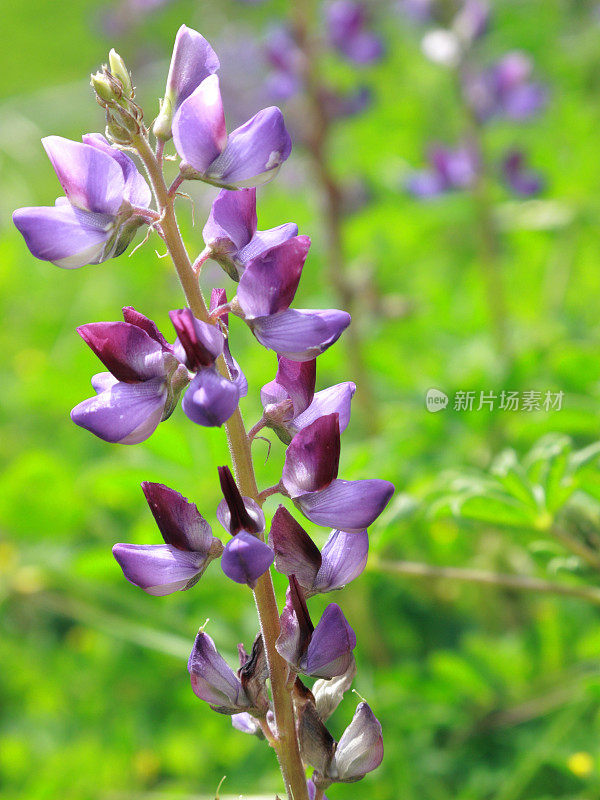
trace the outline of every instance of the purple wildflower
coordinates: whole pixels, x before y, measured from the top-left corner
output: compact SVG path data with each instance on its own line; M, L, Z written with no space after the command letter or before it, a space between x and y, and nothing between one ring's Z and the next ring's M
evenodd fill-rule
M383 759L383 741L381 725L366 702L361 702L357 707L354 717L338 742L327 776L337 782L353 782L359 780L379 766Z
M536 195L543 189L544 181L541 174L527 167L524 153L517 150L511 150L505 156L502 162L502 170L505 181L511 190L516 194L523 197L530 197Z
M236 714L250 708L252 704L246 695L239 678L218 652L211 637L202 631L198 632L188 663L192 688L195 694L210 705L213 710L226 714Z
M355 0L335 0L326 9L326 23L331 43L344 57L360 65L370 64L380 59L383 54L383 45L381 39L367 28L367 16L365 6Z
M423 199L433 198L449 191L468 188L473 186L477 178L480 167L479 155L473 146L466 144L453 149L436 145L430 150L428 158L431 165L429 169L414 173L409 178L406 184L407 189L413 196Z

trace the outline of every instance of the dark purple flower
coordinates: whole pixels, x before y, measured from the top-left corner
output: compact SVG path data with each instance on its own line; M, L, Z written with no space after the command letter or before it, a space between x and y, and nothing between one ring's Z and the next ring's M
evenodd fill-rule
M278 571L289 576L294 574L306 596L340 589L359 576L366 566L368 555L368 535L366 530L355 533L348 533L338 530L332 531L321 553L312 540L284 506L280 505L272 519L269 541L275 552L275 566Z
M544 180L540 173L527 168L524 153L517 150L512 150L507 153L502 162L502 170L505 181L512 191L518 195L524 197L530 197L539 193L542 189L544 185Z
M111 148L100 134L87 134L81 143L55 136L46 137L42 141L66 196L58 198L54 207L29 207L16 210L13 215L13 221L24 237L28 248L35 257L52 262L60 267L70 269L101 262L121 254L130 243L143 218L135 215L132 207L147 208L151 200L150 189L138 171L133 161L121 151Z
M342 735L339 741L329 768L327 777L337 782L353 782L361 779L369 772L377 768L382 763L384 751L381 725L366 702L361 702L357 707L355 714L351 722Z
M102 322L79 326L78 331L84 340L110 371L93 376L92 385L98 394L78 404L70 413L73 421L109 443L136 444L148 438L161 421L168 418L174 410L179 394L189 381L188 371L179 361L152 321L130 308L123 308L125 322Z
M356 63L362 65L372 63L380 59L383 54L383 45L381 39L367 28L367 14L363 4L354 0L335 0L326 9L326 22L331 43L343 56Z
M239 280L247 263L261 256L267 251L298 235L298 227L293 223L287 223L265 231L257 231L256 196L256 188L233 191L223 189L213 203L209 217L203 231L203 238L211 253L211 258L217 261L234 280Z
M190 674L192 689L197 696L208 703L216 711L226 714L236 714L250 708L251 704L244 691L240 680L218 652L211 637L201 630L197 636L188 663L188 670Z
M299 673L321 678L332 678L345 672L354 658L352 653L356 645L356 637L339 606L333 603L327 606L316 628L313 627L302 591L293 575L290 579L290 589L285 607L280 618L281 632L276 643L276 647L281 656Z
M328 526L350 533L357 533L366 529L381 513L389 502L395 487L387 481L378 479L351 481L337 479L340 449L338 414L331 414L320 418L301 430L292 440L286 452L286 458L282 476L282 485L299 509L312 521L319 525Z
M181 105L208 76L217 72L220 66L219 59L211 46L203 36L194 30L182 24L177 33L168 74L164 98L161 103L160 113L155 122L153 128L154 135L167 141L172 135L171 128L173 117Z
M466 97L479 119L485 121L495 116L505 117L514 120L524 120L539 112L547 103L547 91L543 85L531 80L533 66L530 57L524 53L516 51L507 54L487 70L477 74L465 74L463 85Z
M221 561L223 572L232 580L238 583L244 583L254 589L259 578L269 569L274 559L274 554L270 547L252 534L242 530L226 544Z
M283 442L288 445L294 435L320 417L335 413L339 416L340 433L344 431L349 423L351 402L356 389L355 383L345 382L314 393L316 361L294 362L280 355L278 363L278 371L275 379L261 388L261 400L264 410L263 418L267 426L272 428Z
M215 361L225 350L225 338L218 325L212 325L196 319L188 308L170 312L171 320L178 334L178 352L182 361L197 375L192 379L181 404L185 414L195 423L207 427L220 426L230 418L235 411L246 385L244 376L240 372L231 379L221 374L217 368Z
M219 521L228 532L234 536L243 530L255 534L262 533L265 528L265 519L263 511L255 501L247 497L242 497L228 466L218 467L220 485L225 499L219 503L216 514Z
M197 178L224 188L236 189L264 184L274 178L281 165L288 157L291 151L291 140L285 126L281 112L276 106L263 109L243 125L227 135L218 79L217 75L209 75L181 105L173 120L173 135L176 148L182 160L182 169L186 177Z
M197 510L196 506L177 492L161 484L142 482L142 488L165 542L161 545L139 545L119 543L113 546L113 554L128 580L151 595L162 596L191 588L199 579L211 561L220 556L223 550L221 542L213 536L210 526Z

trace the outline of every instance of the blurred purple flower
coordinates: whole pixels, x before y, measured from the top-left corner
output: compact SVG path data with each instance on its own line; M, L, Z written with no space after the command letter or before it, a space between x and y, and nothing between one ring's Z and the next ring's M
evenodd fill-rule
M380 59L383 54L383 44L380 38L368 29L368 23L366 9L364 4L355 0L335 0L326 7L326 24L331 44L337 49L340 54L357 64L363 65L370 64Z
M478 73L466 73L463 79L463 88L466 97L474 112L481 121L486 121L495 116L503 117L514 120L524 120L539 112L546 104L548 95L547 90L542 84L531 80L533 65L529 56L523 52L515 51L507 54L488 69Z
M337 479L340 451L339 414L332 414L321 417L300 431L292 440L287 450L281 484L299 509L312 521L318 525L328 526L351 533L358 533L366 529L382 512L388 503L394 491L394 486L387 481L378 479L348 481Z
M294 575L306 596L337 590L348 584L360 575L366 566L368 555L368 535L366 530L355 533L348 533L338 530L333 530L321 552L301 526L296 521L284 506L280 505L272 520L269 540L275 552L275 566L278 571L288 576Z
M236 189L261 185L274 178L283 162L289 157L291 150L291 140L285 127L281 111L275 107L265 108L228 136L217 75L209 75L181 105L173 121L173 136L177 151L182 160L181 167L187 178L196 178L224 188Z
M539 193L544 187L544 180L542 175L538 172L527 168L525 156L523 152L516 150L511 150L505 156L502 162L502 171L505 180L510 189L518 195L525 197L533 196Z
M211 561L221 555L223 547L220 541L213 537L210 526L197 510L196 506L177 492L161 484L142 482L142 489L165 542L161 545L140 545L119 543L113 546L113 554L128 581L154 596L161 596L191 588L200 578Z
M428 157L430 164L430 169L413 173L407 180L406 187L409 193L416 197L423 199L433 198L452 190L469 188L475 183L480 167L479 155L473 146L466 144L453 149L437 145L430 150Z
M52 262L60 267L70 269L98 263L119 255L127 248L139 226L145 222L143 215L136 215L135 209L147 209L151 201L151 190L131 159L121 151L112 148L101 134L86 134L81 143L55 136L46 137L42 141L66 196L58 198L54 207L27 207L16 210L13 215L14 223L23 236L30 251L35 257Z
M434 0L397 0L397 7L400 12L413 21L421 23L431 21L433 14Z
M270 29L265 40L264 51L266 61L271 68L271 72L267 79L266 88L268 95L278 102L284 102L299 92L302 87L302 66L304 57L296 42L293 32L287 26L278 26Z
M489 4L483 0L466 0L455 16L452 27L456 34L462 42L470 43L484 35L488 29L490 19L491 11Z

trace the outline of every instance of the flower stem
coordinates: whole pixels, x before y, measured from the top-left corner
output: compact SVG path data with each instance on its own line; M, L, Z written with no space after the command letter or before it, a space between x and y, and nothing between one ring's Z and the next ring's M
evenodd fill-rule
M270 570L258 579L254 594L268 665L276 727L273 745L277 755L289 800L308 800L305 771L300 755L292 697L286 687L287 664L274 647L280 630L278 608ZM170 195L160 166L146 138L139 136L134 145L147 170L161 215L160 223L167 248L175 267L189 307L193 314L202 321L208 322L208 310L180 232L174 210L174 197ZM249 441L239 407L225 425L235 475L241 494L261 503L255 477ZM216 363L222 374L228 376L228 369L221 355Z

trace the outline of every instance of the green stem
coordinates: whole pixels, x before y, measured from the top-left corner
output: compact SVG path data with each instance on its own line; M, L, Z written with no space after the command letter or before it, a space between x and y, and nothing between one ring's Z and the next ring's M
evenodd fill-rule
M305 771L300 755L292 697L286 687L287 673L287 664L277 651L275 645L279 630L279 613L270 570L258 580L254 595L268 664L276 727L276 736L273 745L277 755L289 800L308 800ZM162 171L146 138L140 135L133 144L146 168L162 216L160 224L166 245L175 267L189 307L193 314L202 321L208 322L208 310L180 232L174 209L174 197L169 194ZM260 502L253 466L250 445L239 407L225 425L235 477L242 494ZM228 376L227 367L222 356L216 362L221 374Z

